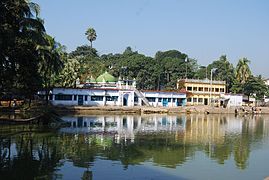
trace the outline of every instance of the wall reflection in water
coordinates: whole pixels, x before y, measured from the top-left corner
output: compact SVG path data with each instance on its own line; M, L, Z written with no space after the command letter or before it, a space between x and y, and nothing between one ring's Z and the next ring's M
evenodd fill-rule
M163 115L163 116L158 115L146 116L134 116L129 115L125 116L92 116L66 117L62 117L63 120L70 123L70 127L60 129L61 132L82 134L85 133L110 134L115 134L116 139L119 144L121 139L127 140L131 140L133 143L136 134L163 132L171 132L184 131L186 123L186 116L167 116Z
M250 156L255 156L259 152L255 149L263 149L268 147L269 127L269 118L265 116L241 116L237 117L233 116L214 115L184 115L174 116L158 115L130 116L124 115L122 116L117 115L113 116L66 116L62 118L71 124L69 127L65 127L58 130L49 130L45 128L29 126L2 126L0 129L0 177L6 179L16 179L18 176L24 179L45 178L54 179L65 175L64 171L61 170L67 162L72 162L72 167L84 168L84 172L80 176L90 180L95 174L90 169L98 163L98 159L103 159L120 162L119 166L123 166L123 169L127 169L131 165L139 165L150 161L153 165L171 168L176 168L188 161L195 162L197 157L202 154L207 156L214 163L221 165L227 162L234 162L237 168L244 170L248 168L248 163L255 163L259 164L259 162L249 162ZM205 166L208 161L204 161Z

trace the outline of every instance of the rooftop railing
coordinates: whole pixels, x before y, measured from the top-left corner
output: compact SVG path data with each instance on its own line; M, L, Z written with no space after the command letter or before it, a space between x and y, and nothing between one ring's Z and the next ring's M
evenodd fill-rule
M198 79L181 79L178 81L182 81L190 83L205 83L210 84L211 82L211 80L207 79L200 80ZM223 81L212 80L212 84L221 84L225 85L226 83L227 82Z

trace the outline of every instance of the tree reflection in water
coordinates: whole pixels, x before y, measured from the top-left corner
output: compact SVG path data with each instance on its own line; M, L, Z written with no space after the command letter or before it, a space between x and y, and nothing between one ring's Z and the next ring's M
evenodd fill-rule
M55 179L63 177L59 170L65 162L72 162L73 166L84 168L84 172L80 175L82 179L93 179L94 173L91 169L97 159L102 159L120 162L124 169L128 169L129 165L139 165L147 162L151 162L155 165L170 168L175 168L183 164L191 159L195 159L196 152L204 152L209 158L214 160L219 164L225 164L225 162L233 157L236 165L239 169L245 169L248 165L248 160L253 147L254 149L257 144L269 135L268 122L264 120L262 116L258 117L238 117L194 115L182 116L148 116L144 117L130 116L113 116L109 117L97 116L88 117L88 122L83 122L83 127L74 127L64 128L58 131L47 130L43 127L23 126L2 126L0 129L0 175L1 179L19 179ZM78 119L87 120L87 116ZM124 124L119 124L124 118ZM85 127L84 131L80 130Z

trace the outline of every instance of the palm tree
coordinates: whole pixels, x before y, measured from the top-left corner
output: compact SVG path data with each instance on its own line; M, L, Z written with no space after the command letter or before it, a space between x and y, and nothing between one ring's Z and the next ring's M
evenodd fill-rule
M38 61L39 59L36 52L36 45L42 41L42 38L45 33L45 29L43 25L43 21L39 17L39 13L40 9L38 5L27 0L1 0L0 7L0 30L1 34L0 39L0 65L0 94L15 93L19 89L26 98L30 92L36 88L30 89L29 87L34 87L40 84L36 83L33 86L33 82L37 82L38 77L37 68Z
M88 40L90 41L91 47L92 49L92 42L96 40L97 36L95 29L91 28L88 28L85 34L86 35Z
M244 84L248 79L251 75L252 74L248 64L250 63L250 59L249 61L247 58L244 58L240 59L236 67L235 76L236 76L236 80L242 84Z
M63 62L62 59L64 48L61 44L56 42L55 39L48 35L45 35L44 40L45 38L45 44L43 45L39 45L38 44L37 49L41 58L39 71L42 76L44 82L44 86L46 94L46 99L48 103L48 100L49 90L53 81L53 79L61 70L63 66Z

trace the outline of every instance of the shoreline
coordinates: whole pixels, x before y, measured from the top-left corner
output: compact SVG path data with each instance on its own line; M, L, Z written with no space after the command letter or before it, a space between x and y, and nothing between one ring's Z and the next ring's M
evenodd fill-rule
M54 106L54 110L59 114L68 113L72 114L76 113L81 114L105 114L103 113L110 114L269 114L269 107L257 107L257 111L253 112L252 108L250 107L238 107L224 108L205 106L196 106L174 107L158 107L136 106L132 107L110 106L95 107L85 106Z
M49 106L54 111L51 111L51 116L55 117L55 116L72 115L76 114L79 115L134 115L161 114L166 115L189 114L204 114L211 115L209 114L238 115L269 115L269 107L256 107L257 111L253 112L253 109L250 107L238 107L224 108L205 106L196 106L174 107L156 107L138 106L132 107L110 106L103 106L99 107L95 106ZM45 114L43 109L39 107L39 108L30 109L26 111L21 111L17 110L13 111L0 111L0 124L11 123L15 124L39 122L41 117ZM25 113L33 113L33 117L21 118L19 115ZM6 115L11 115L15 116L11 119L4 116ZM18 116L16 119L16 114Z

